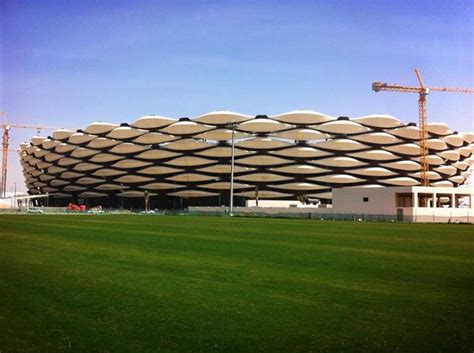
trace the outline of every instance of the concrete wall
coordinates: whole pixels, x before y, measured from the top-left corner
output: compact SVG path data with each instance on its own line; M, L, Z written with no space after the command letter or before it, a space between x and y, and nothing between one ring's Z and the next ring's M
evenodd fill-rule
M411 222L430 223L474 223L474 209L468 208L403 208L404 215L404 219Z
M332 208L302 207L234 207L234 213L246 213L250 214L255 213L273 214L284 213L286 214L291 213L301 213L324 214L332 214ZM213 213L224 213L228 207L224 207L189 207L188 211L192 212Z
M397 211L395 206L396 202L395 198L396 192L406 192L410 192L410 188L400 188L395 192L392 188L343 188L339 189L333 189L333 208L335 213L350 213L390 215L396 215ZM368 202L363 201L364 196L368 198Z
M291 208L289 207L304 208L315 208L318 206L316 205L308 205L304 204L297 200L259 200L259 207L265 207L265 208L269 207L273 208L274 207ZM252 199L248 199L250 200L246 200L246 206L249 207L256 207L256 200Z

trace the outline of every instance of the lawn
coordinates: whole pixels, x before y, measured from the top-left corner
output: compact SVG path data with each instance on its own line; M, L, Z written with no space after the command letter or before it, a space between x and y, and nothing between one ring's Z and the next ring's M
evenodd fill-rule
M474 348L474 227L469 225L438 225L340 222L307 220L165 216L48 216L44 215L14 216L0 216L0 353L27 352L161 352L272 352L472 352Z

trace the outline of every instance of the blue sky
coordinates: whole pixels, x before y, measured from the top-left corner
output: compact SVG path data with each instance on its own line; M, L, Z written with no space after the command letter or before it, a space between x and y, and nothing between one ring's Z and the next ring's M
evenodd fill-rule
M2 0L0 4L1 17L0 58L0 109L7 112L12 122L31 123L64 127L83 127L96 120L115 122L131 121L140 116L154 114L172 117L195 116L214 110L224 109L249 114L275 114L296 109L309 109L336 116L358 116L376 113L391 114L406 122L417 121L417 95L371 91L371 81L416 84L413 68L420 67L428 85L474 87L474 40L473 24L474 2L470 1L191 1L96 1ZM429 117L431 121L445 121L456 131L474 130L474 96L434 92L429 98ZM9 182L22 179L16 156L11 154ZM33 132L15 130L12 134L12 147L29 138Z

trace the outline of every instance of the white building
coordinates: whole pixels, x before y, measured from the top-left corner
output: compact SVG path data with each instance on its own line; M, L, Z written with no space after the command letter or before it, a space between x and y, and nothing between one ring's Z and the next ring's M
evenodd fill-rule
M392 216L397 220L401 220L413 222L431 222L474 223L474 188L428 187L413 186L409 187L362 188L342 188L333 190L333 214L359 214L370 218L371 215L381 215Z
M406 187L356 187L338 188L332 190L332 205L300 203L300 201L272 200L259 201L256 207L256 200L248 200L245 207L235 207L233 212L247 214L260 214L290 216L299 216L303 218L366 221L376 220L433 223L474 223L474 188L466 187L455 188L451 187L431 187L410 186ZM217 214L224 211L225 207L190 207L190 211Z

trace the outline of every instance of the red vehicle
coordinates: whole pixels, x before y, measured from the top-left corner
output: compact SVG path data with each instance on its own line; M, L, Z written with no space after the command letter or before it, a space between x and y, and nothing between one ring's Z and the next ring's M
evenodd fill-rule
M69 211L76 212L85 212L86 210L86 206L84 205L78 205L71 203L67 206L67 210Z

